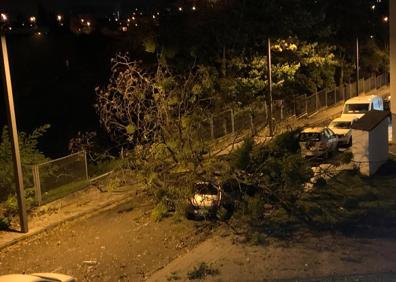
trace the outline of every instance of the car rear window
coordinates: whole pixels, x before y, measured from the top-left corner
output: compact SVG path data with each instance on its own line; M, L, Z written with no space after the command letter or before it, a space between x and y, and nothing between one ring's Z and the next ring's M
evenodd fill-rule
M303 142L308 141L320 141L320 135L322 134L318 133L310 133L304 132L300 134L299 140Z
M195 189L196 193L202 194L213 195L217 195L218 191L215 185L214 185L210 183L198 183L196 184L195 185Z

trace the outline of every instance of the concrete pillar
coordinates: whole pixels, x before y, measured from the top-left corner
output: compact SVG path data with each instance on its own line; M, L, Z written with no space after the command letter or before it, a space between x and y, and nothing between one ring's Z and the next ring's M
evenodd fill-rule
M392 136L393 144L396 144L396 0L390 0L389 3L390 17L389 15L390 37L390 85L391 101L392 123Z

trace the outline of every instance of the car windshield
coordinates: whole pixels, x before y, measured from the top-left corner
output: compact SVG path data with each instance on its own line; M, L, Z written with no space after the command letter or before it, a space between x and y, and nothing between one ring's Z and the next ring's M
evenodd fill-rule
M319 141L320 139L320 133L312 133L304 132L300 134L300 141L304 142L309 141Z
M216 186L210 183L199 183L195 184L195 189L196 193L201 194L211 195L215 195L219 192L218 191L216 187Z
M345 108L343 113L346 114L361 113L365 113L369 111L369 104L367 103L363 103L361 104L347 104L346 103Z
M353 124L349 121L350 122L346 121L340 121L336 122L332 122L330 126L335 128L342 129L349 129L351 128L351 124Z

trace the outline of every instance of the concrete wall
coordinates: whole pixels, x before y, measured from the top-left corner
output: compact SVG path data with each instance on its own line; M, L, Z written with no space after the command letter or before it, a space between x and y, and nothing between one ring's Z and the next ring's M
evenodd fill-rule
M390 82L391 104L391 110L393 119L392 120L392 126L393 130L392 137L393 143L396 143L396 0L389 0L389 7L390 11L389 15L390 35L390 71L391 75Z
M370 162L369 167L370 175L374 175L383 164L387 161L389 157L388 134L388 123L387 119L386 119L372 131L369 134L369 156Z
M353 160L359 168L362 175L366 175L366 176L370 175L369 158L369 132L365 131L357 130L352 130L352 141L353 139L352 146Z

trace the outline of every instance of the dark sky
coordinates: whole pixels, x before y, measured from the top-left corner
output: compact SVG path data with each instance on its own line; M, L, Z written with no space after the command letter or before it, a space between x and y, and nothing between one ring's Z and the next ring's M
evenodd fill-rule
M96 6L105 7L109 7L109 9L118 5L125 8L131 8L135 6L146 6L156 2L153 0L0 0L0 11L10 12L33 13L35 12L39 3L43 6L47 7L51 10L62 10L76 5L79 6L92 6L93 8Z

